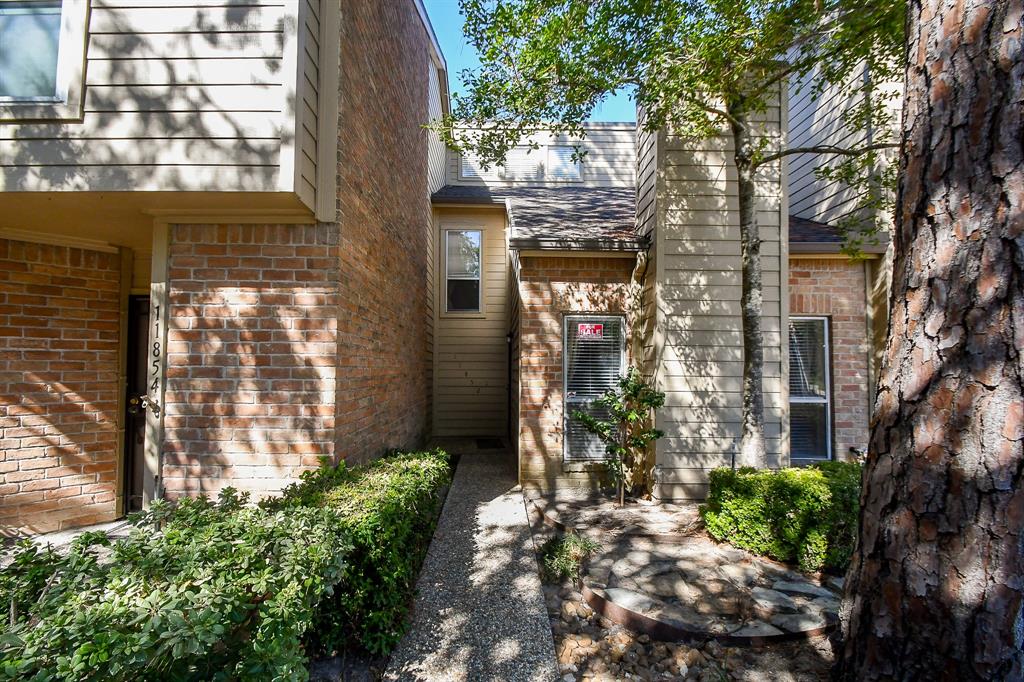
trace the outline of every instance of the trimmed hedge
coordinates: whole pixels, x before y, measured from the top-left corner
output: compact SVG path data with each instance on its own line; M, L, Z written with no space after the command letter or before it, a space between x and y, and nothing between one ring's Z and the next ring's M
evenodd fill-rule
M824 570L843 571L849 564L857 534L862 466L856 463L822 462L803 468L768 470L719 468L711 472L708 501L700 509L708 531L714 538L780 561L797 563L802 571L811 572Z
M412 600L417 575L432 536L443 499L442 489L450 483L451 473L446 453L439 451L391 456L380 459L363 470L321 469L306 476L301 483L288 487L282 497L269 502L267 506L275 508L316 505L338 512L354 549L332 596L318 612L309 643L319 653L328 653L342 649L352 640L374 655L386 654L396 645L405 630L405 618Z
M24 542L10 567L0 572L0 679L39 680L87 679L218 680L301 680L307 678L307 655L312 651L345 645L352 634L371 651L382 652L400 636L414 577L430 537L450 470L446 454L438 452L391 456L359 468L321 468L284 493L255 507L228 488L215 503L200 497L173 504L158 502L133 520L138 524L129 537L112 544L103 533L83 534L64 556Z

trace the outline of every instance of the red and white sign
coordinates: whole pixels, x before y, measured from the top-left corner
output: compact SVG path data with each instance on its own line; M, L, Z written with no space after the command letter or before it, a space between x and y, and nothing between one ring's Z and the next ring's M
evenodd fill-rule
M580 340L595 340L603 338L603 324L587 323L578 323L577 338Z

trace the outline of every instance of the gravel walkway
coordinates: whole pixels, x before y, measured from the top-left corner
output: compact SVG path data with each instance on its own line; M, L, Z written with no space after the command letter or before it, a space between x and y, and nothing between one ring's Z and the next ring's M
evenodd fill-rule
M549 681L557 678L554 650L523 497L516 485L515 459L508 452L463 454L419 579L412 626L392 656L384 680L459 681L463 680L526 681Z

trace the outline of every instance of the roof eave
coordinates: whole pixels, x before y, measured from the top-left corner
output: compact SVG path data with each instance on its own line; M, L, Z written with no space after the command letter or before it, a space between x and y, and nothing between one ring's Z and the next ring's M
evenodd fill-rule
M789 246L789 252L792 254L842 254L843 243L839 242L798 242L790 241ZM864 254L875 255L881 255L885 253L887 249L887 244L880 244L878 245L864 245L860 249Z
M581 252L607 251L612 252L640 252L646 248L646 240L641 238L633 239L560 239L526 238L514 238L509 240L509 247L514 250Z

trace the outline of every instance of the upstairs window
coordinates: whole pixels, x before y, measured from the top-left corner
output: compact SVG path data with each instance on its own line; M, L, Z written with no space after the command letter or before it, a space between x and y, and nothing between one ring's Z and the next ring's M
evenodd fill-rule
M572 159L577 150L571 146L549 146L546 173L547 180L581 181L581 162L577 159Z
M477 313L481 311L481 256L482 230L445 230L446 312Z
M508 151L503 169L502 177L507 180L533 180L538 179L540 171L539 163L540 151L534 150L529 147L517 147Z
M789 327L790 355L790 411L791 459L795 461L810 461L831 459L831 390L828 319L823 317L791 317Z
M476 178L484 180L535 180L540 178L540 162L542 151L523 146L513 148L507 152L504 165L492 165L485 170L477 155L465 154L461 157L460 173L462 178Z
M477 155L466 153L461 156L460 169L460 177L467 179L476 178L484 180L495 180L500 179L500 168L492 164L489 168L484 169Z
M82 82L87 26L87 0L0 0L0 119L55 119L76 118L81 115Z

